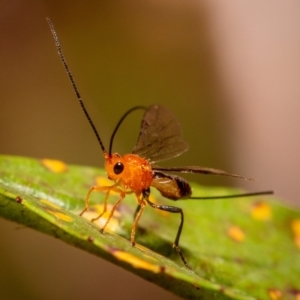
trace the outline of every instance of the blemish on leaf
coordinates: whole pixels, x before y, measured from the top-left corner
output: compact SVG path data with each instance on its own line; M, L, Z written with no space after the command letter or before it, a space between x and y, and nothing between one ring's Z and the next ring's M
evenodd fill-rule
M195 290L200 290L200 287L197 285L193 283L190 284L195 288L197 289Z
M292 232L294 237L294 241L297 247L300 249L300 219L294 219L293 221L292 219L291 226Z
M272 213L270 205L268 203L260 201L255 203L254 204L252 208L251 214L254 219L265 221L270 220L272 216Z
M141 259L129 253L121 251L114 251L113 254L117 259L128 262L129 263L134 267L137 268L139 268L151 271L154 273L159 273L161 269L162 268L158 265L155 265Z
M16 199L17 204L18 203L22 203L23 200L21 196L17 196Z
M66 171L67 169L67 165L63 162L59 160L44 159L41 161L44 166L52 172L57 173L62 173Z
M288 293L295 297L295 300L300 300L300 290L296 288L296 289L294 288L292 288L288 290Z
M96 184L96 185L103 186L110 186L114 184L114 182L107 178L102 176L97 176L95 180ZM119 195L119 193L114 191L111 191L110 194L113 195Z
M87 240L89 240L87 241L93 243L94 241L94 237L90 236L89 236Z
M100 205L95 205L91 207L88 211L84 213L83 217L88 220L91 221L99 216L103 211L104 205L102 204L98 204ZM119 219L122 215L116 210L114 214L107 225L104 231L115 232L118 230L119 226ZM111 208L112 210L113 205L108 204L107 209L107 211L98 219L92 222L98 227L102 229L105 224L110 214Z
M278 289L269 289L268 292L269 295L272 300L276 300L281 299L283 295L282 296L282 292Z
M245 237L245 235L243 231L240 227L236 226L230 226L232 227L228 228L227 233L230 238L237 242L241 242L244 241Z
M74 219L69 216L64 214L64 213L56 211L49 211L49 213L53 215L59 219L67 222L72 222L73 220Z
M44 199L40 199L41 202L46 205L51 207L52 208L56 209L60 209L60 206L59 206L48 200Z

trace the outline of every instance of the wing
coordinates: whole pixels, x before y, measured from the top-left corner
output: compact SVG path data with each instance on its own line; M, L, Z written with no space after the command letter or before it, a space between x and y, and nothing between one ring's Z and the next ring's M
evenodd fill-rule
M207 168L198 166L193 166L173 167L160 167L156 166L151 168L155 171L166 172L191 173L206 174L212 175L216 175L232 177L239 178L247 180L255 180L257 179L249 178L240 175L228 173L225 171L220 170L211 168Z
M158 105L153 105L148 107L142 120L140 132L137 143L133 149L132 153L148 159L152 163L172 158L178 156L187 150L188 150L188 144L183 139L180 125L175 116L167 109Z

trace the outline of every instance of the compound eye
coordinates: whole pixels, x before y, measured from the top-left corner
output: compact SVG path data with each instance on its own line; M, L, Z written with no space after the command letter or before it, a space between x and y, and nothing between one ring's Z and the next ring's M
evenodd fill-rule
M119 162L114 165L114 169L113 169L115 174L117 175L123 172L124 168L124 167L123 163Z

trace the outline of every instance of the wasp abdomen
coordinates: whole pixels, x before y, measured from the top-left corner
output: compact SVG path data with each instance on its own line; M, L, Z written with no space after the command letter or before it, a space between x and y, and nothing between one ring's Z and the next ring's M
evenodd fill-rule
M188 182L183 178L175 175L165 174L161 172L158 172L154 171L153 174L153 180L151 186L152 186L159 190L162 195L163 196L169 199L173 200L177 200L181 199L188 198L191 196L192 192L191 188Z

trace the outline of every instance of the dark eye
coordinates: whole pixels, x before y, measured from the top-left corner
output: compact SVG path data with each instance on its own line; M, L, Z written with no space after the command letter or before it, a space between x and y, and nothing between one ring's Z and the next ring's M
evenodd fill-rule
M123 169L124 171L124 167L123 163L119 162L115 164L114 167L114 173L117 175L121 173L122 173Z

